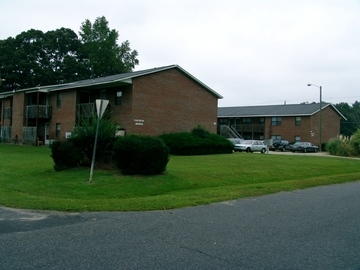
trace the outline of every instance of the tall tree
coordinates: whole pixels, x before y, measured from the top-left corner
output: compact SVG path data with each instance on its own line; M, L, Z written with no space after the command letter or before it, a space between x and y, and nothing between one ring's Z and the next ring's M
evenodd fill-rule
M0 75L6 79L3 86L6 90L10 90L33 87L40 85L56 84L75 80L85 78L83 74L86 69L78 56L78 52L81 48L81 44L76 34L70 29L61 28L57 30L48 32L44 34L42 31L33 29L23 32L15 37L0 41L0 50L2 53L0 56Z
M88 19L81 25L81 40L73 30L65 28L55 30L44 33L42 31L31 29L18 35L14 38L10 37L5 40L0 40L0 78L5 79L0 86L0 91L6 91L34 87L40 85L47 85L64 83L84 79L116 74L126 72L131 72L139 62L137 58L138 54L136 50L131 50L129 41L125 40L120 46L117 42L119 36L117 31L109 29L108 23L104 17L98 17L92 25Z
M119 37L118 31L109 29L108 22L104 16L96 18L93 24L87 19L82 25L79 34L81 38L81 42L83 43L83 54L88 57L87 65L91 77L99 77L132 71L133 69L139 62L137 58L139 52L130 49L130 44L128 40L124 41L120 46L116 43Z
M342 102L337 104L335 104L335 106L347 119L348 120L341 119L340 126L340 132L341 134L346 136L350 136L356 132L360 127L360 102L356 101L355 102L352 106L347 103Z
M65 28L61 28L54 31L50 31L45 34L46 38L46 54L49 60L47 70L53 74L55 79L56 83L62 83L87 78L87 74L86 69L83 62L84 60L79 52L82 45L75 32L70 29Z
M41 83L41 79L39 75L41 74L41 67L44 62L44 54L43 49L44 33L38 30L31 29L18 35L15 39L10 37L0 43L1 57L0 55L1 69L1 74L7 81L2 85L13 89L20 88L26 88Z

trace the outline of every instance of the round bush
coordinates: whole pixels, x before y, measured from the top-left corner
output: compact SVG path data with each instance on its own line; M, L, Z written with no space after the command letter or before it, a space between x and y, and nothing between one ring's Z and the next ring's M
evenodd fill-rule
M131 136L119 137L115 143L114 148L114 152L116 164L123 174L128 175L140 174L143 175L152 175L159 174L165 171L169 158L169 151L167 147L161 139L154 137L147 136L129 135Z
M52 142L51 147L51 157L52 157L55 164L53 168L57 171L63 170L63 169L76 167L79 165L80 157L80 152L75 146L72 141L67 140L65 141L56 141Z

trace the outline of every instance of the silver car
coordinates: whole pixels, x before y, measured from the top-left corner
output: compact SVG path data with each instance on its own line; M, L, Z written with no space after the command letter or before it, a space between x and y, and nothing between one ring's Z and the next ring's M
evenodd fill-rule
M238 138L228 138L228 140L234 144L234 148L236 151L236 146L240 144L244 141L244 139Z
M261 152L262 154L266 153L267 149L267 147L264 143L263 141L255 140L246 140L241 143L242 144L235 145L235 150L240 152L244 151L249 152Z

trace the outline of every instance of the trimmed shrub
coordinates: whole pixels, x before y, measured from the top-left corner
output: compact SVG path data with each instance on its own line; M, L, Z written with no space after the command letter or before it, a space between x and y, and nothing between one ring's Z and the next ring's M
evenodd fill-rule
M81 155L80 152L75 146L72 141L67 140L65 141L56 141L52 142L51 146L51 157L53 158L54 164L55 162L54 168L56 171L60 171L69 168L73 168L79 166L80 158Z
M140 174L143 175L154 175L163 173L166 169L167 164L169 160L169 150L162 140L156 137L133 135L117 138L114 147L114 152L116 164L123 174L128 175Z
M158 137L163 140L166 145L169 149L170 154L179 155L189 155L196 144L196 138L192 135L190 133L184 132L180 133L163 134Z
M230 141L223 137L209 132L205 130L200 127L196 127L191 133L186 132L165 134L159 136L165 143L169 147L170 154L179 155L201 155L216 154L233 153L234 145Z
M207 138L211 133L199 125L191 131L191 134L197 137L202 138Z

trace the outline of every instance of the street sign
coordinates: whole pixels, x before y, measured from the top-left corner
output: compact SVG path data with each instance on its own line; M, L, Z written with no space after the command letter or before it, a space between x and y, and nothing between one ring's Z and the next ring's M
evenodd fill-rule
M98 115L96 131L95 138L94 146L93 151L93 155L92 160L90 173L89 182L90 183L92 182L94 166L96 153L97 144L99 128L100 124L100 120L109 102L109 100L107 100L97 99L96 102L97 115Z
M97 99L96 98L96 103L97 115L99 119L101 119L109 102L109 100Z

